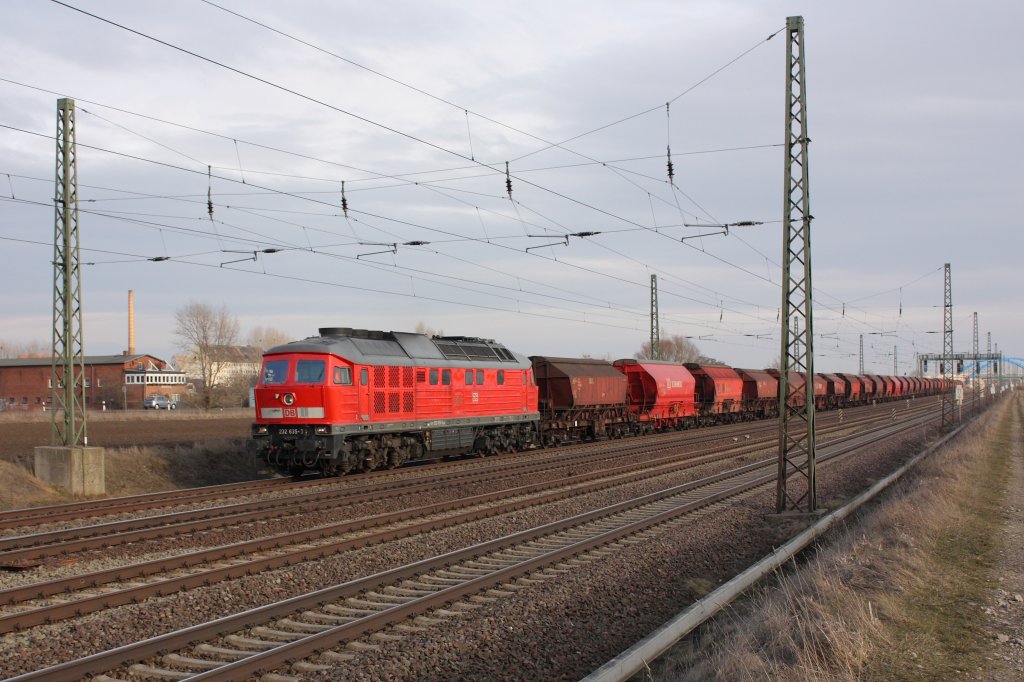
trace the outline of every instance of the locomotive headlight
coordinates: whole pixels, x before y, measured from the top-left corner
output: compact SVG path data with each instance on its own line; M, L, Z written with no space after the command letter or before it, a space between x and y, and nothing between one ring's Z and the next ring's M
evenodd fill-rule
M254 425L252 430L254 435L260 435L268 433L268 429L266 425Z
M286 393L281 397L282 401L285 405L290 406L294 404L295 398L294 394L290 393Z
M314 430L316 434L329 434L331 426L327 425L317 425Z

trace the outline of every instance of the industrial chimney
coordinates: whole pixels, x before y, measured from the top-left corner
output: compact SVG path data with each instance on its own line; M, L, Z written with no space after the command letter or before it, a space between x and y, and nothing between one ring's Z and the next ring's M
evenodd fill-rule
M128 355L135 355L135 336L134 313L134 304L133 291L129 289L128 296Z

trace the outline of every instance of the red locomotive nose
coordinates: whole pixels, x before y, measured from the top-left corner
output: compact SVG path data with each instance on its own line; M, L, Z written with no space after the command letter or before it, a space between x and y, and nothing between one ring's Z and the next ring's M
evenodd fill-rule
M282 397L282 401L285 405L289 406L293 405L294 401L295 401L295 397L293 393L285 393Z

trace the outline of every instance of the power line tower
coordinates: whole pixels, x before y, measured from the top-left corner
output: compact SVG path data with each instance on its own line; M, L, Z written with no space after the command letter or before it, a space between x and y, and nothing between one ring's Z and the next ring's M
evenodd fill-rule
M79 254L77 158L75 113L75 100L62 98L57 103L54 258L53 321L53 357L51 365L52 391L51 445L73 447L88 444L85 399L80 263Z
M816 439L814 418L812 297L809 184L807 120L803 16L787 17L786 147L784 177L784 196L780 376L779 382L780 414L779 455L777 486L777 511L813 512L816 508ZM790 372L802 372L802 378L791 383ZM793 475L798 482L791 492L787 484ZM803 400L793 400L802 393Z
M650 335L651 357L655 360L661 360L660 333L658 302L657 275L651 274L651 281L650 326Z
M893 372L894 376L899 376L898 367L898 346L894 345L893 358Z
M979 353L979 339L978 312L973 312L973 353L974 367L971 376L971 382L973 390L974 410L979 409L980 389L979 382L980 376Z
M991 384L991 376L993 373L991 363L986 368L986 391L992 391L989 387ZM992 339L991 332L987 332L987 353L990 354L992 353Z
M942 409L942 426L944 430L955 422L955 409L952 384L954 372L953 327L952 298L951 291L951 265L947 262L944 266L944 330L943 361L940 366L942 374L948 388L943 394Z
M859 375L863 376L865 371L864 360L864 343L863 334L861 334L859 338Z

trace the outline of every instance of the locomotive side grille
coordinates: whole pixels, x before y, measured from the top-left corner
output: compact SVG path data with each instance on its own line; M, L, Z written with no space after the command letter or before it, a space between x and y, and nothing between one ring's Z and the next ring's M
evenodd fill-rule
M401 393L402 411L408 414L414 412L414 382L417 374L423 374L425 370L416 370L412 367L402 367L402 385L404 389Z
M417 369L416 372L416 383L426 383L426 369Z
M386 396L387 394L381 391L376 391L373 393L374 409L375 414L382 414L386 412Z
M400 402L401 394L397 392L392 392L388 394L388 411L391 413L396 413L400 411Z
M398 388L400 385L400 372L401 368L397 366L392 366L387 368L388 370L388 386L391 388Z
M385 381L387 368L382 366L377 366L373 368L374 377L373 384L375 388L384 388L386 385Z

